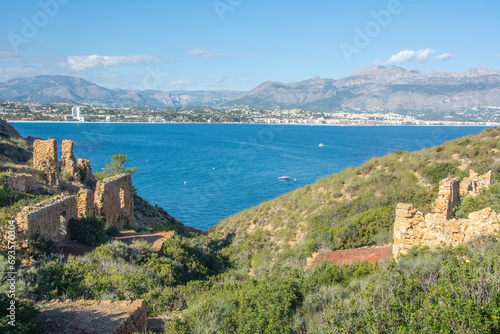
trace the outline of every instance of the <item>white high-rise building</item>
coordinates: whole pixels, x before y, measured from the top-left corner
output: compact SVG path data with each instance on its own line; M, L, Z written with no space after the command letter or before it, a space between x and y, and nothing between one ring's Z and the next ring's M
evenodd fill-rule
M80 114L81 110L80 107L73 107L72 110L72 115L73 119L79 120L80 118Z

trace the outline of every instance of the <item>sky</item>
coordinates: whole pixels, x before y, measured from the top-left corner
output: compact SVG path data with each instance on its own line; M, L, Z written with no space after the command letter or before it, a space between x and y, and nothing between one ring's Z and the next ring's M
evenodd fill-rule
M77 76L108 88L173 90L249 90L268 80L286 82L300 81L315 77L338 79L348 76L355 70L375 65L396 66L428 72L432 71L463 72L471 68L500 69L500 0L459 1L395 0L204 0L0 0L0 81L38 75L66 75Z

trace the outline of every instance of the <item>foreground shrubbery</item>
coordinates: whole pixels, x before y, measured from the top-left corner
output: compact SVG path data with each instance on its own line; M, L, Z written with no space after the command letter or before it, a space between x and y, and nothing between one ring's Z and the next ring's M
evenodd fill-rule
M398 261L379 266L362 263L338 267L328 263L321 264L307 272L291 271L277 275L266 276L257 281L251 279L241 282L235 277L228 274L201 285L193 294L186 296L188 310L168 325L171 333L387 333L500 333L500 244L497 238L483 237L463 247L435 252L416 251Z
M164 247L164 255L159 255L151 251L151 245L144 241L137 241L129 245L117 241L97 247L93 252L81 257L70 257L66 260L58 258L48 259L39 263L25 271L21 271L19 281L25 283L24 296L34 300L41 300L65 297L73 299L113 299L118 300L133 299L145 299L151 314L174 308L179 309L175 305L175 293L171 290L176 286L194 280L205 279L224 270L224 262L220 257L210 254L201 248L189 245L185 242L177 240Z

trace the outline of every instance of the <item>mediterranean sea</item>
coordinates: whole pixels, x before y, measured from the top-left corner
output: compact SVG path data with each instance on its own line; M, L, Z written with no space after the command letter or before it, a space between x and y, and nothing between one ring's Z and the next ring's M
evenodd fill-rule
M185 224L205 231L231 215L309 184L350 167L359 166L373 157L380 157L397 150L414 151L438 145L450 140L469 135L477 135L485 127L425 127L397 126L357 127L233 124L134 124L112 123L12 123L21 135L56 139L60 148L62 139L74 140L75 157L90 160L94 172L100 171L114 154L123 154L129 157L129 167L136 167L140 170L133 176L133 182L140 195L151 203L160 205L171 215ZM289 176L291 181L279 181L279 176Z

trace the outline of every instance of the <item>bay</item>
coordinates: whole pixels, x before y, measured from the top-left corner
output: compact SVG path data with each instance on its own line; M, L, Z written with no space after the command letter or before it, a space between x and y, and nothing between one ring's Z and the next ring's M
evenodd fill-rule
M159 205L184 224L206 231L223 219L236 213L314 182L319 179L348 168L358 166L374 157L380 157L397 150L414 151L438 145L450 140L465 136L479 134L485 127L421 127L413 126L347 127L325 126L234 124L135 124L113 123L34 123L12 122L16 129L24 136L56 139L60 148L62 139L73 139L75 156L90 160L94 172L100 171L114 154L128 155L130 167L136 167L140 170L133 176L133 182L140 195L151 203ZM290 181L279 181L278 176L290 176Z

